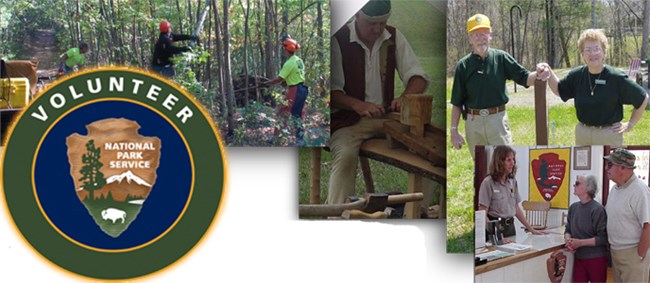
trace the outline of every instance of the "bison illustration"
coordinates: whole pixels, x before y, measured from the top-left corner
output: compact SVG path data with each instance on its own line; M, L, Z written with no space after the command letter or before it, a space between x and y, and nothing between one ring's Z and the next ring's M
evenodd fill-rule
M110 208L103 210L101 213L103 220L111 220L114 225L116 221L116 220L121 219L123 224L125 222L126 214L126 212L115 208Z

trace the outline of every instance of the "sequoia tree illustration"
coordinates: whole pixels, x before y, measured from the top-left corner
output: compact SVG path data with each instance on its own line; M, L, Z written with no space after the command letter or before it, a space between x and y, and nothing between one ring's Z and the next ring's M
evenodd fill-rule
M544 188L551 188L552 186L552 184L547 183L548 178L548 174L547 172L548 168L548 164L545 159L544 161L542 158L542 164L540 167L540 179L538 182L539 185Z
M81 168L80 172L83 176L78 180L83 182L83 189L89 191L89 200L92 201L94 200L94 191L101 188L106 184L106 180L103 174L100 169L103 165L100 161L101 152L100 148L95 147L94 140L90 139L86 144L87 153L82 155L82 163L85 165Z

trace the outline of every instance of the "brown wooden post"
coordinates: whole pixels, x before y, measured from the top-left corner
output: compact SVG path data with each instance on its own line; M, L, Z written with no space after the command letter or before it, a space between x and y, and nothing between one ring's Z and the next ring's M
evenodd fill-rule
M310 204L320 204L320 188L321 154L321 147L314 147L311 151L311 169L310 192Z
M408 172L408 180L407 193L417 193L422 192L422 176L418 174ZM420 211L421 201L416 201L407 203L406 202L405 209L405 218L410 219L416 219L420 218Z
M535 119L536 129L536 141L537 145L548 145L548 112L546 100L546 89L547 85L546 81L535 80L534 88L535 98L535 113L536 121Z
M375 193L374 181L373 180L372 173L370 167L368 158L360 156L359 159L363 177L364 178L364 182L366 186L366 192L369 193Z

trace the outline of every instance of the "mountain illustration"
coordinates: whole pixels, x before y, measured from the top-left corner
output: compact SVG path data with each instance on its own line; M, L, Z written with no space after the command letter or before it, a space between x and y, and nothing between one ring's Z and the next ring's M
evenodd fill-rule
M133 172L129 170L118 175L114 175L106 178L106 185L100 189L96 190L94 193L94 199L105 198L110 194L114 201L120 202L124 202L128 199L145 199L151 191L151 185L133 173ZM77 191L79 199L83 201L85 199L89 197L89 192L80 187Z
M133 181L140 185L150 187L152 186L138 176L137 176L129 170L119 175L115 175L107 178L106 180L107 184L112 183L116 181L120 184L126 177L127 183L131 183L131 181Z

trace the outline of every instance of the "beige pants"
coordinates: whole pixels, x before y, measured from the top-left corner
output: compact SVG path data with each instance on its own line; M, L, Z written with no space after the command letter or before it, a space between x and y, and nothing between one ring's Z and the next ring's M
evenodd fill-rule
M617 250L611 249L612 262L612 266L615 282L648 282L650 271L650 259L647 252L643 260L640 260L637 251L637 246L632 248Z
M623 134L614 132L609 127L605 128L588 127L581 123L578 123L575 128L575 145L600 145L623 146Z
M472 158L475 156L475 145L508 145L512 144L512 136L506 111L501 112L485 116L473 115L468 114L465 124L465 129L467 142Z
M332 157L332 161L328 195L326 204L339 204L343 203L347 197L356 195L355 187L357 172L357 165L359 161L359 153L360 145L366 140L371 138L384 136L383 123L389 119L371 118L362 118L357 124L337 130L330 138L329 145ZM422 207L427 207L432 203L434 182L426 178L422 178L424 199L422 202Z

